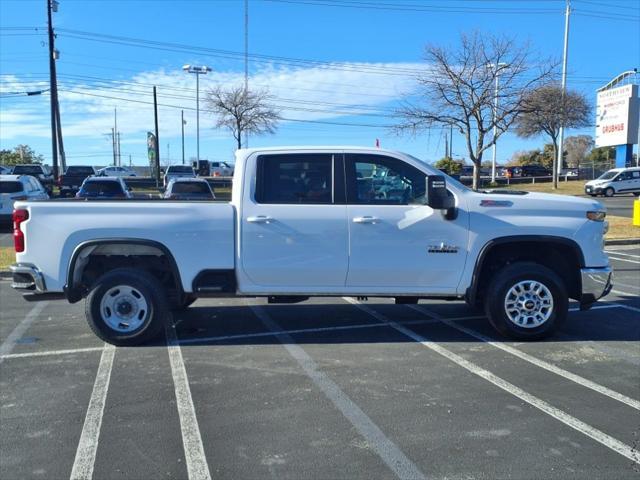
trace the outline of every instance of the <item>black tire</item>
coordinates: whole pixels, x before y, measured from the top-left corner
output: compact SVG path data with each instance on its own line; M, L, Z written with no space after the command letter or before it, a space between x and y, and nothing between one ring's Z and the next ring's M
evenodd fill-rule
M487 290L487 296L485 300L485 311L492 326L502 335L519 340L539 340L552 335L555 331L566 319L568 312L568 294L563 281L557 274L548 268L532 262L518 262L502 268L492 279ZM525 312L527 326L522 326L511 320L506 307L507 294L522 281L527 286L527 281L537 282L545 287L550 294L554 306L550 309L540 309L540 315L547 318L535 325L535 309L529 318ZM548 298L547 294L541 297ZM524 300L521 305L526 305ZM533 320L532 324L528 323Z
M144 271L125 268L119 268L108 272L96 281L86 299L85 310L86 317L90 327L97 336L106 342L118 346L130 346L144 344L157 338L163 332L165 324L171 319L166 292L157 279ZM121 297L113 296L118 286L124 286L132 292L133 298L141 297L147 307L137 309L139 317L134 315L130 320L136 328L126 329L127 322L120 323L121 330L114 329L103 316L107 316L108 306L103 313L103 299L107 303ZM118 316L112 316L111 324L117 322ZM123 298L128 298L122 293ZM127 304L126 300L121 303ZM140 323L139 327L134 325Z
M604 190L603 195L606 197L611 197L615 194L615 190L611 187L609 187Z
M171 309L174 311L180 311L185 310L194 303L197 299L196 297L189 295L185 295L182 301L178 303L175 303L171 305Z

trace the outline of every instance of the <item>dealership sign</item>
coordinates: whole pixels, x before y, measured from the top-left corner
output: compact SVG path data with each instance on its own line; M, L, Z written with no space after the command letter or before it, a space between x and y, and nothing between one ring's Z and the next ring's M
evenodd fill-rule
M638 135L640 108L639 110L640 100L638 96L638 85L629 84L621 87L599 91L597 95L596 120L596 146L600 147L621 145L638 143Z

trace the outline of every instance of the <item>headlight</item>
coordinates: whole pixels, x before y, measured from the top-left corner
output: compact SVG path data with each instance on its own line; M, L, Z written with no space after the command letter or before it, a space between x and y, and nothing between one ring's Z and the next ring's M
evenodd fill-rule
M587 219L594 221L603 222L606 216L606 212L604 211L587 211L586 214Z

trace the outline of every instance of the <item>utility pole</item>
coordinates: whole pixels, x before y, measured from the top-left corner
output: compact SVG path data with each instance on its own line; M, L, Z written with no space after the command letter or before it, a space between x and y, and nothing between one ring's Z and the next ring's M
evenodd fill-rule
M155 148L156 160L156 186L159 187L160 183L160 172L159 141L158 120L157 107L157 103L156 86L153 87L154 111L155 134L156 138Z
M563 61L561 85L562 91L562 104L563 108L561 110L562 114L561 123L559 131L558 144L558 152L556 152L556 163L553 175L553 188L557 190L558 184L558 177L562 169L564 130L564 99L566 88L567 67L568 57L568 44L569 38L570 16L571 9L570 0L566 0L565 19L564 45L563 54Z
M181 110L181 120L182 140L182 165L186 164L185 163L185 159L184 140L184 127L185 123L184 118L184 110Z
M249 23L249 5L248 0L245 0L245 61L244 84L245 97L249 96L248 95L248 47L249 37L248 33ZM245 127L244 143L244 147L248 149L248 132Z
M493 139L494 141L492 155L492 163L491 180L494 184L496 180L496 169L497 149L497 145L495 140L497 135L497 114L498 106L499 84L499 75L501 69L507 66L507 64L500 62L497 64L490 64L491 68L495 68L495 86L494 93L493 130Z
M113 165L117 167L116 159L117 161L116 144L116 137L115 130L112 126L111 131L111 133L113 161Z
M121 155L120 140L121 136L120 132L117 132L117 152L118 166L121 166L122 164L121 159Z
M52 165L54 178L57 180L59 178L58 159L57 130L56 108L57 104L56 71L55 67L54 46L54 36L52 22L52 18L53 0L47 0L48 34L49 53L50 87L51 130L52 148Z

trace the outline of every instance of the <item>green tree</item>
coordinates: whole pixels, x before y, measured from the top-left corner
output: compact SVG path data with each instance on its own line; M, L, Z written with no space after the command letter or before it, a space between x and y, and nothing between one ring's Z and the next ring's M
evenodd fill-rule
M37 154L29 145L21 144L16 146L13 150L4 149L0 151L0 164L10 166L20 164L26 164L41 163L45 160L41 154Z
M605 163L615 161L616 151L615 147L599 147L592 150L587 157L587 161L595 163Z
M450 175L458 174L462 171L463 162L456 160L451 159L453 158L447 157L443 157L443 158L434 163L435 168L446 171Z
M584 161L587 155L594 147L594 139L589 135L578 135L566 138L564 145L566 157L566 164L568 168L576 168Z
M516 119L516 133L523 138L530 138L545 134L551 138L553 150L552 154L558 150L558 139L560 128L579 128L589 126L592 116L592 109L586 97L581 93L574 91L567 91L563 93L562 88L558 85L545 85L531 92L525 98L525 111ZM554 159L552 163L554 188L557 188L557 170Z

